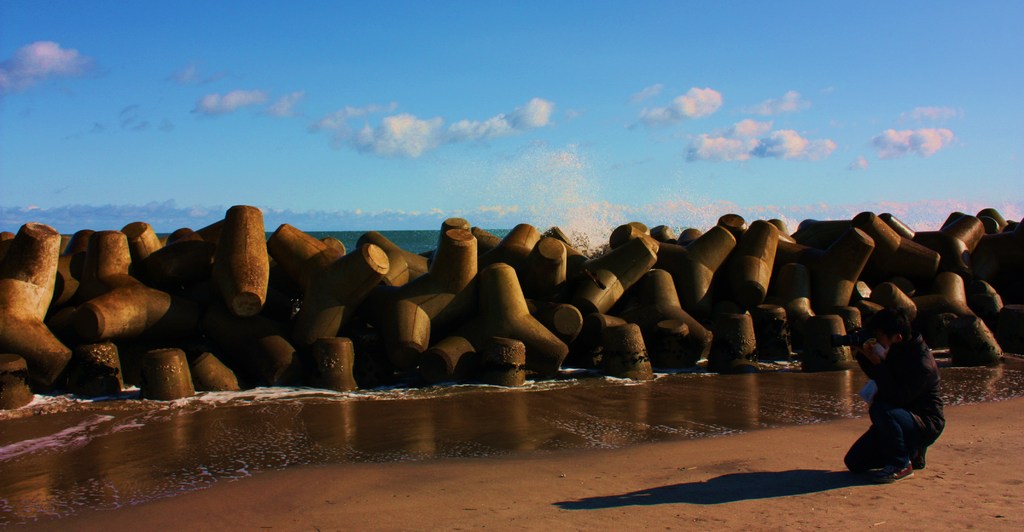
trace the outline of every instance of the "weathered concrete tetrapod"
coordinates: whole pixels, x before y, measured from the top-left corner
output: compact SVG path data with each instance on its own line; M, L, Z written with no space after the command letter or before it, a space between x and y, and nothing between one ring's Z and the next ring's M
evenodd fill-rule
M785 308L778 305L762 304L756 306L750 310L751 317L753 324L757 348L758 358L764 360L785 360L790 357L792 350L789 326L787 320Z
M913 239L915 235L915 231L896 217L890 213L882 213L878 217L902 237L908 239Z
M952 365L958 366L978 366L994 364L1000 360L1003 353L1001 348L992 333L982 320L976 316L960 316L951 322L949 326L949 346Z
M313 366L312 384L317 387L341 392L354 390L358 387L353 375L355 357L352 341L347 338L331 337L331 338L318 338L311 347Z
M1019 223L1013 229L996 234L983 236L971 256L974 274L979 278L986 280L998 289L1001 296L1008 302L1017 303L1024 302L1024 285L1020 272L1024 270L1024 223Z
M420 355L418 369L421 376L429 382L434 383L449 381L464 381L477 370L478 358L477 348L464 337L458 335L445 337Z
M1024 355L1024 305L1006 305L1000 310L997 324L996 335L997 340L1001 347L1007 352L1020 355Z
M122 228L121 232L125 234L127 239L132 261L132 274L137 276L144 280L146 274L142 264L145 259L163 246L158 237L153 229L148 223L139 221L127 224Z
M470 231L477 238L478 244L478 254L481 255L493 249L501 242L501 238L486 230L478 227L472 227Z
M217 245L197 237L176 240L153 252L142 263L148 280L153 286L169 289L176 289L209 280L212 273L214 257Z
M631 222L619 226L613 230L609 237L609 247L614 250L629 241L635 239L640 238L650 240L649 244L656 252L659 241L650 236L650 230L646 225L640 222Z
M904 276L912 279L923 280L930 280L938 270L940 258L939 254L931 249L902 236L880 218L871 212L862 212L853 218L852 225L861 230L873 240L875 247L869 259L865 272L879 279L895 276Z
M12 410L28 404L33 400L34 396L29 386L28 366L24 358L14 354L0 354L0 410Z
M416 369L421 354L429 347L431 336L442 337L458 324L472 317L476 310L475 285L471 284L477 273L477 261L476 240L468 230L450 229L443 234L429 271L400 287L377 287L371 292L365 305L372 319L383 331L389 360L401 371Z
M46 225L31 223L22 226L11 243L6 256L0 264L0 352L16 354L25 359L32 381L47 387L51 386L63 371L71 357L71 350L56 338L43 321L52 300L61 238L58 232Z
M872 290L869 301L885 308L900 309L907 314L908 318L912 321L917 318L918 311L913 299L906 295L906 293L894 283L890 282L885 282L875 286Z
M811 306L811 285L809 269L801 263L789 263L782 266L779 271L774 285L777 291L777 303L784 308L790 329L792 347L799 350L804 344L804 333L806 322L815 314Z
M648 272L657 260L656 250L651 248L648 240L634 239L598 258L592 259L585 263L585 270L591 274L580 279L577 284L571 303L578 308L582 314L599 313L607 313L627 290Z
M515 339L495 337L490 339L486 344L481 354L480 367L480 380L487 384L510 387L521 386L525 383L526 375L525 365L526 361L526 346L520 341Z
M485 268L479 273L480 295L480 316L461 328L459 335L466 337L479 350L490 337L505 337L520 340L527 346L527 368L543 376L554 376L568 353L568 346L534 318L530 314L514 269L506 264L496 263Z
M935 277L932 288L929 294L916 296L912 298L917 309L917 315L916 320L924 320L930 315L940 313L952 313L959 316L968 315L974 315L967 303L966 293L963 278L952 272L941 272Z
M240 317L250 317L259 313L266 301L267 288L269 280L269 261L262 212L257 208L249 206L232 206L226 213L217 245L212 275L223 302L231 312Z
M75 330L85 341L122 340L144 336L152 338L177 338L195 333L198 320L198 306L191 301L147 286L128 274L131 260L125 235L117 231L100 231L91 235L78 294L85 302L76 308L74 319Z
M806 219L799 224L797 230L792 236L796 243L818 249L823 250L829 247L844 234L848 231L851 226L851 220L820 220Z
M717 317L713 327L713 339L708 359L708 370L720 373L746 373L759 371L756 364L757 356L756 341L752 319L749 314L722 314Z
M742 216L734 213L728 213L718 218L717 225L726 229L738 240L741 238L748 228L746 221Z
M634 290L626 309L620 315L621 319L638 324L648 343L654 344L658 328L658 324L664 320L677 320L687 325L688 333L686 349L690 358L700 359L707 356L712 344L711 333L697 320L682 308L670 274L663 270L655 269L649 271L641 280Z
M79 285L89 238L94 231L90 230L80 230L71 237L58 260L54 291L51 303L51 308L57 308L69 302L75 295Z
M673 229L666 225L659 225L651 228L650 233L651 237L661 243L677 243L678 238Z
M203 352L190 363L190 370L194 386L197 391L236 391L240 389L237 378L233 371L229 368L213 354L209 352Z
M1002 298L990 284L983 280L976 279L967 284L967 303L971 310L977 315L983 319L990 329L994 329L998 320L999 314L1003 306Z
M375 244L363 244L354 252L346 255L324 267L311 273L301 308L296 316L293 337L298 344L304 346L310 345L318 338L336 336L341 328L354 314L359 305L388 272L390 263L387 254Z
M567 276L567 246L555 238L549 237L543 237L534 247L528 258L523 283L524 293L528 298L550 300L556 299L565 288Z
M762 220L753 221L740 238L729 262L730 284L736 301L742 308L751 308L762 303L766 295L773 270L775 255L778 243L778 230L774 225Z
M531 315L563 341L567 344L572 343L580 333L583 325L583 316L577 308L569 304L548 302L546 301L526 300Z
M606 328L603 332L603 341L604 347L601 367L606 374L616 377L638 380L648 380L653 379L653 372L644 341L639 327L635 324L628 324Z
M946 223L939 231L920 231L915 234L914 241L935 251L940 254L939 272L951 272L969 278L972 272L971 254L985 234L984 226L978 218L968 215L962 215Z
M837 315L819 315L810 318L806 325L806 336L804 346L800 356L803 371L808 372L846 370L851 368L854 363L850 348L846 346L834 346L832 340L832 335L846 335L846 330L841 317Z
M172 400L194 396L195 392L185 352L180 349L168 348L148 351L143 359L141 389L141 395L144 399L159 400Z
M652 366L662 368L687 368L695 366L701 357L689 345L691 341L689 327L682 320L667 319L658 322L653 337L653 342L649 343L645 342L648 347L648 353L651 359Z
M828 313L838 315L843 321L845 331L852 331L861 328L863 324L862 316L859 309L853 306L839 306L834 308Z
M853 288L873 251L874 244L871 238L858 228L850 228L831 245L811 266L812 289L811 293L812 305L817 312L826 312L837 306L845 306L849 304Z
M510 265L517 271L525 275L528 259L534 248L541 239L541 235L536 228L528 224L518 224L492 249L480 255L478 268L482 269L491 264L502 263Z
M268 240L267 245L270 256L293 283L302 290L307 290L312 274L326 267L342 257L345 253L288 224L281 224Z
M361 249L366 244L373 244L386 254L389 267L383 279L386 284L392 286L401 286L427 272L429 267L427 258L405 250L400 247L377 231L370 231L363 234L357 241L357 247Z
M603 330L608 327L626 324L625 320L611 315L596 313L592 313L584 316L581 330L575 341L570 344L571 349L567 363L577 367L593 368L600 365L600 360L603 354Z
M255 376L272 385L295 383L300 378L301 370L296 350L284 335L284 331L278 323L260 315L244 318L234 315L221 304L213 304L203 317L202 328L211 340L223 349L228 358L227 362L236 370L242 370L241 374Z
M687 246L704 234L702 230L691 227L683 230L677 238L676 243L682 246Z
M991 233L997 233L1002 231L1007 225L1007 221L998 210L991 208L984 208L977 213L978 219L987 218L994 223L993 231L985 231Z
M111 342L79 345L75 347L69 368L68 389L75 394L86 397L113 396L120 393L124 385L119 354L117 346Z
M711 286L715 273L725 261L736 245L736 238L726 229L720 226L715 226L685 247L666 244L661 245L658 251L657 262L654 267L668 271L672 276L683 308L701 318L710 316L712 311L712 303Z

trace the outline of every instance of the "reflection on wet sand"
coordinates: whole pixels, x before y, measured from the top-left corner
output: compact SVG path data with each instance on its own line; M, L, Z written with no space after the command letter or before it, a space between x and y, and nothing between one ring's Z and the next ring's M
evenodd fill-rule
M862 415L866 408L855 394L866 380L859 371L823 373L771 372L738 375L676 374L641 383L596 377L545 383L521 389L472 386L343 395L299 389L294 396L261 400L257 395L210 395L172 404L146 401L71 403L62 411L0 419L0 524L18 523L44 517L69 515L83 508L115 508L206 487L217 481L247 476L259 471L318 464L417 460L440 457L470 457L583 448L611 448L665 439L704 438L770 427L818 422ZM943 368L943 393L948 403L988 401L1024 395L1024 362L1013 359L995 368Z

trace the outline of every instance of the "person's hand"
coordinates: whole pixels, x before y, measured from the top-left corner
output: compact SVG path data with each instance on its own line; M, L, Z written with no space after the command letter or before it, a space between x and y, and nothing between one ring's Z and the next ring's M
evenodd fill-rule
M876 365L881 363L883 359L876 350L877 341L873 338L866 341L860 348L860 351L871 364Z

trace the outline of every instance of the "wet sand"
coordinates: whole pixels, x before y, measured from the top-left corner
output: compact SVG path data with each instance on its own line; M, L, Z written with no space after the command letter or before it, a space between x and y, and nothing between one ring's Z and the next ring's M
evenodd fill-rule
M642 384L602 378L581 378L537 383L525 389L467 386L336 394L298 388L289 392L212 394L181 402L123 401L83 402L51 400L0 421L0 524L46 522L100 510L135 511L162 499L212 495L241 479L242 486L282 471L335 471L344 478L376 478L399 463L417 462L435 469L431 476L446 478L460 474L447 468L502 468L510 460L536 461L572 470L579 461L606 460L593 450L624 450L624 457L645 455L660 445L695 440L692 452L701 455L731 444L735 434L743 438L769 429L799 425L845 427L844 420L862 415L865 407L854 395L865 380L859 372L818 373L769 372L756 375L677 374ZM943 396L951 404L1004 400L1024 394L1024 361L1013 358L995 368L943 368ZM787 444L756 444L738 455L720 457L724 462L770 460L817 451L799 437ZM792 466L797 469L833 469L840 466L842 454L865 424L857 419L838 438L821 440L830 449L817 460ZM801 472L781 479L802 482ZM339 493L362 493L338 486Z
M861 477L842 471L842 454L867 425L862 418L757 431L718 438L649 443L610 450L574 450L483 459L462 458L386 464L355 463L271 472L172 498L112 511L87 511L64 521L35 523L25 529L126 530L142 527L153 529L223 530L461 529L478 528L525 529L745 528L752 529L882 528L918 530L941 528L1020 529L1024 526L1024 481L1019 468L1019 451L1024 445L1024 398L949 408L947 431L931 449L927 468L894 485L867 485Z

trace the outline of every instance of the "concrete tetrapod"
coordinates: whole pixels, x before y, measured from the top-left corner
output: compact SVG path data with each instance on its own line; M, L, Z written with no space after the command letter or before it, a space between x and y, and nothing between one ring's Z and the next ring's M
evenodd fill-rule
M614 229L609 238L609 245L610 249L616 249L631 240L639 238L647 240L649 245L657 252L659 241L650 236L650 231L646 225L640 222L630 222Z
M384 335L388 357L397 369L405 371L416 369L421 354L429 347L432 335L441 337L457 324L472 317L476 310L475 286L472 282L477 274L476 240L468 230L450 229L443 234L429 271L405 285L398 287L379 286L370 293L365 305L373 323L379 325Z
M764 360L786 360L790 357L792 349L790 337L790 333L785 310L781 305L763 304L755 307L750 310L757 347L758 358Z
M94 231L90 230L80 230L72 236L58 260L54 291L51 303L51 308L57 308L69 302L76 294L80 281L81 274L89 238Z
M1006 305L1000 311L996 331L996 337L998 342L1006 352L1012 353L1020 355L1024 355L1024 305Z
M261 315L245 318L238 317L219 303L211 306L203 316L202 327L211 340L223 349L228 358L227 362L244 376L248 375L256 377L271 385L294 384L301 376L301 367L294 347L285 337L283 328L276 322Z
M657 260L656 250L651 248L648 240L634 239L600 257L585 262L585 271L590 273L578 280L571 303L584 315L592 313L606 313L617 303L627 290L648 272Z
M527 299L527 304L531 315L557 336L561 340L567 344L572 343L581 332L583 325L583 315L573 305L531 300Z
M994 329L998 320L999 314L1003 306L1003 302L1001 296L988 282L978 279L970 282L967 286L967 304L974 313L983 319L990 329Z
M195 392L185 353L180 349L171 348L151 350L143 358L141 387L141 397L146 399L167 401L194 396Z
M526 345L527 369L547 378L556 375L568 352L568 347L530 314L514 269L502 262L485 267L479 274L480 304L480 316L466 324L457 334L468 339L479 352L491 337L505 337L522 341Z
M793 348L800 349L804 344L804 333L806 322L815 314L811 306L811 290L810 273L805 265L797 263L787 263L779 271L774 286L777 294L773 299L776 303L784 308L791 334L790 339Z
M203 352L190 363L190 370L194 387L198 391L236 391L240 389L236 376L232 370L225 365L216 356L209 352Z
M530 254L541 239L541 235L536 228L528 224L517 224L495 247L479 256L478 269L482 269L491 264L502 263L510 265L524 278L527 274L527 265Z
M363 244L354 252L344 256L323 268L311 272L301 308L296 316L293 334L294 339L300 346L309 346L318 338L337 336L340 329L351 319L358 307L374 287L381 282L389 271L389 259L383 250L374 244Z
M550 237L543 237L534 247L527 260L523 285L525 295L530 299L556 300L564 290L567 277L567 247L557 239Z
M217 248L216 244L203 240L193 233L194 237L189 237L172 241L163 247L151 253L143 262L143 268L149 281L153 286L169 290L180 288L209 280L212 274L214 257Z
M662 368L689 368L697 365L700 357L694 350L689 348L690 338L690 332L687 324L679 320L667 319L657 323L653 344L648 344L648 353L651 359L652 366Z
M1007 302L1018 303L1024 302L1024 280L1021 274L1024 269L1024 223L1020 223L1012 230L985 236L980 240L971 257L973 268L973 273L979 278L989 282L998 289L1000 294Z
M890 282L885 282L875 286L872 290L869 301L886 308L899 309L906 313L907 317L912 321L916 320L918 312L917 307L913 299L906 295L906 293L894 283Z
M792 234L794 241L799 244L822 250L826 249L848 231L851 226L851 220L821 220L805 219L798 226L797 231Z
M977 217L962 214L952 219L938 231L918 231L912 240L935 251L940 255L939 271L955 273L969 279L972 273L971 254L985 234L984 225Z
M736 245L736 239L731 232L720 226L715 226L685 247L666 244L660 246L654 267L668 271L673 278L682 307L699 318L709 317L712 312L711 284L716 272L723 264Z
M313 374L311 380L313 386L341 392L354 390L358 387L353 375L355 357L352 341L347 338L332 337L330 338L319 338L312 345Z
M478 355L477 350L469 340L461 336L448 336L439 341L420 356L418 369L421 376L428 382L435 383L450 381L464 381L477 371L478 363Z
M308 289L309 282L314 273L326 267L342 257L345 253L311 236L288 224L283 224L269 237L267 245L269 253L279 267L295 285L304 291Z
M858 228L850 228L831 245L810 266L812 285L811 295L813 308L819 313L826 312L835 307L848 305L854 286L873 251L874 244L871 238Z
M717 317L713 327L713 340L708 357L708 370L719 373L749 373L758 371L757 361L756 341L752 320L750 314L722 314Z
M917 315L914 323L920 327L933 315L944 313L951 313L958 316L975 315L968 305L963 278L952 272L941 272L935 277L930 294L916 296L912 298L917 310Z
M131 261L125 234L117 231L100 231L91 235L78 295L86 301L75 309L74 326L78 336L89 342L132 339L142 336L150 338L177 338L194 334L198 320L198 307L192 301L150 288L128 274Z
M762 219L753 222L740 238L728 264L730 285L736 301L745 310L761 304L766 296L773 269L775 256L779 238L778 228Z
M625 310L618 316L629 322L637 324L641 330L647 343L655 345L659 322L666 320L677 320L686 325L688 330L686 345L687 358L698 360L707 356L711 348L712 335L702 324L683 309L676 293L671 275L663 270L655 269L649 271L638 284Z
M382 281L388 286L401 286L427 272L429 267L427 258L405 250L400 247L377 231L370 231L363 234L357 241L357 247L361 248L366 244L372 244L382 250L386 255L389 266Z
M68 388L74 394L87 397L114 396L121 392L124 384L121 369L121 365L117 346L111 342L78 345L74 348L72 360L69 365Z
M121 231L127 237L130 254L132 261L132 267L130 273L144 282L147 282L147 273L143 263L146 258L163 246L152 227L146 222L133 222L124 226Z
M724 228L730 232L738 242L748 228L748 226L745 219L740 215L733 213L728 213L719 217L716 225Z
M262 213L259 209L249 206L232 206L226 213L219 235L212 274L214 282L223 302L232 313L240 317L250 317L259 313L266 301L269 278L269 262Z
M834 346L832 339L832 335L846 335L846 330L841 317L837 315L821 315L812 317L807 321L804 347L800 355L802 371L809 372L846 370L854 366L850 347L845 346Z
M980 219L985 218L991 220L994 225L990 232L986 226L986 233L990 234L999 233L1008 225L1006 220L999 211L993 208L984 208L979 211L976 216Z
M864 273L878 280L895 276L903 276L920 281L932 279L938 270L940 257L938 253L931 249L902 236L880 218L870 212L862 212L853 218L852 225L861 230L873 240L875 246Z
M903 238L912 240L916 232L903 222L890 213L882 213L878 217Z
M0 410L12 410L28 404L33 400L34 396L29 386L28 366L25 359L17 355L11 354L0 354Z
M955 366L978 366L995 364L1000 360L1003 354L1002 350L992 333L982 320L976 316L961 316L950 322L948 335L951 363Z
M650 380L654 378L652 367L640 329L636 324L628 323L623 325L606 328L603 332L604 351L601 366L603 372L611 376L636 380Z
M493 337L486 343L481 355L480 368L480 380L487 384L510 387L522 386L525 382L526 376L526 346L521 341L507 338Z
M0 352L15 354L25 359L32 382L47 387L53 385L68 363L71 357L71 350L55 337L43 321L52 300L61 238L58 232L46 225L31 223L21 227L11 243L5 258L0 264Z
M584 316L580 332L576 340L571 343L568 363L576 367L593 368L599 366L600 360L603 355L603 332L605 328L627 324L625 320L617 317L598 313L592 313Z

